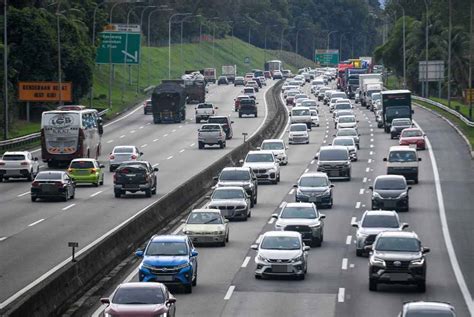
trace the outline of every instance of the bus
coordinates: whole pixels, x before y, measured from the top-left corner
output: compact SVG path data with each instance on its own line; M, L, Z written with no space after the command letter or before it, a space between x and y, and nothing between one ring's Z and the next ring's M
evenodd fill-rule
M279 60L269 60L271 61L266 61L264 65L264 70L266 71L270 71L273 77L273 72L276 71L282 71L282 62Z
M67 106L58 110L46 111L42 113L41 126L41 142L42 160L48 164L48 167L54 167L67 164L73 159L78 158L98 158L101 150L101 139L103 132L103 126L102 121L97 110L93 109L87 109L82 106Z

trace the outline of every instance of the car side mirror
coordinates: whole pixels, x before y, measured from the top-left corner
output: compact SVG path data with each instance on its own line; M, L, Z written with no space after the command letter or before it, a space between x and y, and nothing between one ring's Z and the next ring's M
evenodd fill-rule
M335 185L334 184L330 184L329 187L331 188L335 188Z
M34 161L38 161L38 158L36 157L35 156Z
M101 168L105 168L105 165L102 164L98 166Z
M401 228L404 229L408 228L409 226L409 224L407 223L402 223Z
M186 223L186 219L182 219L181 222L182 223Z
M261 147L257 147L257 150L261 150Z
M256 250L258 250L258 245L254 244L255 245L251 245L251 249Z
M359 227L358 223L352 223L351 226L355 228L359 228Z
M218 180L218 176L214 176L216 177L213 177L213 180L217 181Z
M303 251L309 251L310 250L310 246L306 246L306 244L303 248Z
M414 114L414 110L411 110L411 113Z
M374 189L373 186L369 186L369 188L368 186L369 190L373 190Z
M239 161L240 164L243 164L244 162L243 158L242 160L241 158Z
M319 153L316 153L314 157L316 159L318 159L319 155Z
M207 199L211 199L211 197L212 196L208 195L204 197Z
M278 219L278 214L277 213L273 213L271 217L276 219L277 217Z
M418 158L418 161L422 161L422 158Z
M141 157L143 155L145 154L142 152L139 153Z
M144 253L144 251L140 249L139 249L135 252L135 256L140 257L140 258L143 257Z
M104 131L103 127L102 122L99 122L98 125L98 131L99 135L102 135Z
M383 158L383 161L386 162L387 160L387 158Z
M154 167L153 170L153 171L158 172L159 170L159 168L158 167Z
M364 245L364 250L368 252L369 252L373 251L373 246L371 245L366 245L365 247Z
M224 219L224 223L229 223L230 222L229 219Z
M293 185L294 188L298 188L298 185L296 184Z
M201 132L201 129L197 129L198 132Z
M217 106L215 108L216 110L219 109Z
M231 124L234 124L234 121L231 121Z
M102 304L110 304L110 299L108 298L101 298L100 301Z
M423 254L428 253L430 252L430 248L424 247L423 246L422 252Z
M191 252L191 256L194 257L198 256L198 252L196 250L192 250Z
M174 298L169 298L165 303L165 305L169 307L170 306L175 303L176 303L176 299Z
M410 186L408 186L407 190L411 190L413 188Z
M320 214L319 218L322 219L326 219L326 215L324 214Z

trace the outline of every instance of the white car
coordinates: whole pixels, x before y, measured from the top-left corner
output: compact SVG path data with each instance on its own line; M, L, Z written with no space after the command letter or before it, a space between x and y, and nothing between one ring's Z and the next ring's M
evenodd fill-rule
M288 148L285 144L283 140L279 139L268 139L264 140L259 148L261 150L267 150L272 151L278 160L281 166L282 165L287 165L288 163L288 157L286 153L286 151Z
M346 116L350 115L354 116L356 114L352 111L354 110L336 110L333 112L334 120L334 128L337 128L337 123L340 116Z
M17 152L5 152L2 157L0 161L0 182L3 180L8 181L9 178L25 178L29 181L33 180L39 172L39 165L37 157L33 158L31 153L27 151L19 151Z
M112 172L123 162L128 161L134 161L138 160L143 156L143 152L140 152L136 146L124 145L126 146L115 146L110 154L109 159L109 171Z
M318 111L318 105L316 101L317 100L308 99L303 101L302 100L301 106L310 108L311 109L316 109L314 110Z
M254 88L252 87L244 87L243 91L242 89L242 94L245 95L249 96L251 98L256 99L256 92Z
M310 109L311 120L311 124L314 126L319 127L320 125L319 116L317 110L313 109Z
M300 123L304 123L306 124L308 129L311 130L312 123L310 109L306 107L300 107L296 106L291 109L290 114L290 122L291 124Z
M358 159L357 151L357 147L355 143L354 138L350 136L341 136L333 139L332 145L334 146L338 145L342 146L346 146L349 152L350 157L352 161L357 161Z
M309 144L309 131L306 124L302 123L297 123L295 124L291 124L289 128L289 132L288 139L289 144Z
M189 237L194 244L215 243L225 246L229 239L229 221L223 217L218 209L194 209L189 215L187 219L182 222L184 222L183 229L183 233Z
M251 168L254 173L259 181L268 181L276 185L280 180L280 166L278 161L272 151L266 151L249 151L244 161L240 161L243 163L243 167L247 167Z
M264 233L258 245L252 245L251 248L257 251L255 258L256 267L255 274L255 279L260 279L267 276L294 276L299 279L304 279L307 271L307 266L308 252L311 248L303 243L300 232L291 231L269 231Z
M331 113L334 111L335 105L337 101L338 100L343 98L337 97L333 98L331 98L329 102L329 109Z
M339 116L338 119L337 125L337 129L346 128L353 128L357 129L357 123L358 121L354 115L349 115L347 116Z

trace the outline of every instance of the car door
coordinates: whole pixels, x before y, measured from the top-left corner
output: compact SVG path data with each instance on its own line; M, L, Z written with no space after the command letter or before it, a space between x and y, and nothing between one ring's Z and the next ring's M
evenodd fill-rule
M66 184L66 186L67 194L68 198L72 196L74 192L73 183L72 185L72 180L66 173L64 174L63 175L63 180Z
M192 255L193 251L195 251L195 249L193 245L191 240L190 240L188 236L187 241L189 253L190 262L192 263L193 268L193 272L196 276L197 272L197 265L198 265L197 261L197 257Z

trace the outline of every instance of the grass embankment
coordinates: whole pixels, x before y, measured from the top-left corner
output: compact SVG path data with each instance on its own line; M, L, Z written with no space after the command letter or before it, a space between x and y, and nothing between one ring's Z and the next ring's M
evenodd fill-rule
M263 69L264 60L278 59L282 60L285 68L291 69L294 73L303 66L316 66L311 61L293 53L284 51L280 56L279 51L264 50L235 38L227 37L227 38L215 41L214 50L212 42L206 42L190 44L183 44L181 61L181 48L179 44L173 44L171 48L171 78L180 78L184 70L212 67L217 69L217 74L220 75L221 65L237 64L238 73L242 75L253 69ZM144 89L150 86L159 84L161 80L168 78L168 47L142 47L141 62L138 90L137 89L138 66L125 67L118 65L114 67L114 78L112 86L112 106L107 115L108 119L147 97ZM109 65L96 65L94 71L94 83L92 108L104 109L108 107ZM10 130L10 137L17 137L39 131L40 125L37 121L29 123L21 120L14 122ZM90 101L89 97L84 97L80 103L89 107ZM247 56L249 60L248 65L244 62ZM131 77L131 85L129 81L129 68Z

